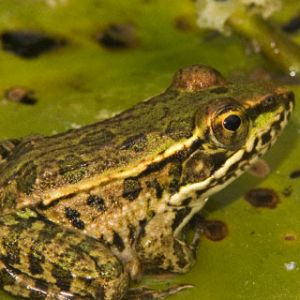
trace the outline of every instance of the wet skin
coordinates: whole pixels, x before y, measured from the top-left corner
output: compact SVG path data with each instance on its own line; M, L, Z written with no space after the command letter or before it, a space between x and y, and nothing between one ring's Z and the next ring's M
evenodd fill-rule
M15 295L33 299L130 299L130 282L139 280L144 272L164 271L182 273L189 271L195 260L195 243L187 243L182 233L193 216L201 210L208 197L229 184L269 149L285 126L294 107L294 96L289 90L269 84L241 83L227 82L216 70L202 65L194 65L180 70L175 74L172 84L165 92L139 104L110 119L78 129L47 137L38 136L21 139L0 141L0 283L3 289Z

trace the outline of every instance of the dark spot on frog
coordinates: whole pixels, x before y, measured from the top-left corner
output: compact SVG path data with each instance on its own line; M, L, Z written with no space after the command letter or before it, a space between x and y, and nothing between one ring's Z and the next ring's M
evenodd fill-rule
M35 286L37 289L38 290L43 291L44 293L44 297L46 296L45 293L47 292L48 288L48 282L47 284L44 280L40 279L37 279L36 277L35 282ZM30 299L32 299L31 297Z
M182 167L181 163L177 160L176 159L173 163L172 161L169 171L169 176L170 178L168 186L168 191L172 194L177 193L180 187L180 179L182 172Z
M175 216L172 226L172 230L174 231L182 222L187 215L191 212L191 208L189 207L185 207L181 209L179 209L179 210L175 212Z
M6 266L4 269L0 269L0 286L4 287L5 286L15 285L14 284L17 277L17 273L19 272L13 270Z
M37 32L25 31L19 30L21 31L15 30L17 31L8 31L4 32L1 36L3 50L11 52L19 56L27 59L37 57L43 53L52 50L57 47L64 46L67 42L63 39L50 37L42 33Z
M139 195L142 189L139 181L138 180L138 179L131 177L133 178L128 178L124 180L123 188L123 192L122 196L127 199L131 201L137 198Z
M292 174L291 172L289 176L291 179L295 179L300 177L300 170L297 170L293 171Z
M138 241L144 237L146 233L145 230L145 228L148 222L147 219L144 219L139 221L139 226L138 231L139 233L137 237L136 236L137 240ZM138 244L138 243L139 242L135 243Z
M255 207L275 208L279 202L279 198L277 194L274 190L266 188L257 188L251 190L246 193L245 198L249 203Z
M268 144L271 139L272 138L271 133L269 130L268 132L264 133L261 138L262 144L263 145Z
M137 45L138 41L137 35L135 27L131 24L126 23L124 24L111 24L106 27L103 31L97 34L96 38L99 43L104 47L111 50L124 49L135 47Z
M18 86L16 86L6 90L4 93L4 97L9 101L17 103L27 104L28 105L32 105L36 103L38 101L37 100L34 96L34 91L27 88Z
M227 224L222 221L218 220L203 220L200 225L206 238L213 241L220 241L224 239L228 234L228 229Z
M29 162L22 166L21 170L17 173L20 173L16 177L17 187L18 191L22 192L28 195L31 193L32 189L37 177L37 166L31 161L29 161Z
M143 270L144 274L148 274L153 275L153 273L159 273L159 266L162 266L164 262L166 259L165 255L159 254L153 254L153 256L151 258L151 262L146 265ZM172 271L174 267L170 266L168 267L168 271ZM154 300L152 294L149 299L150 300ZM145 299L145 300L148 300L148 298ZM142 300L144 300L144 299L143 297ZM138 299L140 299L139 297Z
M58 226L56 226L45 218L42 220L48 225L41 230L40 230L38 239L40 243L46 243L56 238L57 235L61 232L61 228Z
M171 164L170 167L168 175L173 178L178 179L180 179L182 172L182 166L180 162L180 161L175 159L174 161L169 164Z
M80 218L81 214L76 210L69 207L66 207L65 210L65 216L70 220L72 225L76 228L83 230L85 226L83 221Z
M137 230L136 227L131 224L129 224L128 229L129 227L129 232L128 237L130 241L130 245L133 245L134 241L135 241L136 237Z
M186 198L186 199L182 201L182 206L188 206L192 200L192 197L190 197Z
M144 150L147 145L147 136L144 134L138 134L136 135L128 137L121 145L120 148L122 150L131 150L131 149L136 152L139 152Z
M2 242L2 245L4 249L5 249L7 254L6 256L2 256L1 259L2 260L4 261L6 265L10 265L19 264L20 262L20 249L18 248L18 244L16 240L19 237L17 236L9 236L7 239Z
M172 195L179 191L180 185L180 183L178 179L174 178L169 182L168 189L169 193Z
M285 32L290 33L294 33L300 30L300 13L299 13L282 26L282 28Z
M8 149L3 145L0 144L0 160L2 160L9 156L10 152L11 153L9 149Z
M157 179L156 178L151 181L147 181L146 184L148 188L152 188L155 189L156 193L156 198L159 199L161 198L163 193L163 189Z
M180 268L184 268L188 263L188 262L185 257L185 254L182 248L183 247L175 238L174 241L174 245L173 243L174 253L178 259L177 264L179 267Z
M213 167L213 169L211 171L212 174L214 172L223 166L227 159L227 157L225 153L217 153L211 156L211 164ZM199 160L201 160L201 155L200 158ZM207 165L206 167L208 167Z
M37 289L38 290L30 290L29 299L34 300L45 300L47 296L45 292Z
M105 204L104 199L96 195L89 195L89 196L87 200L87 204L92 207L96 208L98 211L103 212L107 209L106 208Z
M293 191L292 187L290 186L289 186L285 188L284 189L282 192L282 194L286 197L292 196L291 195Z
M34 255L33 253L29 253L28 255L29 265L29 271L30 271L32 275L42 274L44 271L42 265L41 265L44 261L43 256L37 257L39 256Z
M116 247L121 253L125 248L125 246L123 241L121 237L118 233L114 232L113 235L113 245L116 246Z
M56 280L56 285L64 291L68 291L70 290L70 286L73 280L72 274L70 270L66 270L56 264L54 264L51 272L53 276Z

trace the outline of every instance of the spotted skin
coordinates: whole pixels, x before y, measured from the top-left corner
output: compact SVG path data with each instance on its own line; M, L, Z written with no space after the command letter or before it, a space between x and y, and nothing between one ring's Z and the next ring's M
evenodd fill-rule
M192 243L185 240L185 230L192 217L201 210L209 196L224 187L236 178L272 145L286 124L294 104L293 94L285 89L267 85L229 83L214 69L200 65L196 65L179 70L170 87L162 94L140 103L128 110L110 119L78 129L48 137L35 136L18 140L11 140L0 143L0 283L3 289L17 296L32 299L93 299L114 300L129 299L135 292L128 288L132 281L138 281L144 273L166 272L186 273L195 262L195 251L199 236L196 230ZM151 297L163 298L182 289L178 287L159 293L143 289L140 299ZM239 127L234 130L227 130L224 126L224 120L232 115L239 119Z
M27 295L31 295L31 299L39 297L40 299L83 299L119 299L121 294L127 289L128 281L128 276L119 260L112 254L110 250L101 243L78 232L63 228L49 221L34 211L28 209L0 217L0 242L2 246L0 250L0 281L4 289L14 294L19 294L19 289L14 290L16 285ZM32 297L32 293L36 293L36 297ZM63 294L70 294L67 298Z

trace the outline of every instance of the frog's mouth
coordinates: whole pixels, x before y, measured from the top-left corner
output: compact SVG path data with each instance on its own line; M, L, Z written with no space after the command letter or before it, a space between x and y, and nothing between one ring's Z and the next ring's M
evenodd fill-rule
M177 205L180 203L180 199L184 199L194 192L197 192L198 199L203 200L222 189L242 174L246 170L260 157L267 152L275 142L277 138L286 126L294 108L294 98L287 96L286 102L281 105L273 115L272 121L266 128L257 129L248 140L248 142L240 149L227 158L226 162L209 177L200 182L191 184L186 186L182 186L179 192L171 197L170 203Z

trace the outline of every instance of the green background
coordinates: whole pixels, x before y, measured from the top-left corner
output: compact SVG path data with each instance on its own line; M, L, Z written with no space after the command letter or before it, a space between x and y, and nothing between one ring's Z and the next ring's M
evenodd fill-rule
M197 63L210 65L218 69L226 76L237 74L248 74L262 67L271 72L275 68L258 54L249 51L249 44L235 34L227 37L214 33L201 31L195 27L195 8L192 0L110 0L106 1L94 0L44 0L0 0L0 31L15 29L37 30L52 36L63 37L68 41L67 45L32 59L25 59L0 49L0 93L13 86L24 86L34 90L38 101L34 106L8 102L0 95L0 138L19 137L35 133L50 134L97 121L110 116L160 92L168 86L174 72L182 66ZM198 253L197 263L191 272L185 275L150 277L145 278L143 284L152 285L191 283L196 287L169 298L174 299L233 300L238 299L300 299L300 179L290 179L289 174L300 167L300 109L298 105L289 125L278 142L265 158L272 168L272 173L264 180L246 174L228 188L211 198L204 210L207 219L221 220L227 224L230 233L224 240L217 242L202 238ZM134 26L138 40L137 45L128 49L108 50L95 41L95 35L111 23L118 24L129 23ZM253 207L242 198L248 190L255 187L268 187L276 191L281 200L275 209ZM284 9L274 16L274 21L279 23L289 20L300 8L296 1L284 1ZM178 17L188 23L184 30L178 28ZM300 97L300 85L292 85L291 89ZM295 269L288 271L285 264L295 261ZM293 193L288 197L283 196L283 190L289 187ZM291 36L300 43L300 33ZM293 240L287 240L285 236L292 236ZM7 299L0 293L1 299Z

